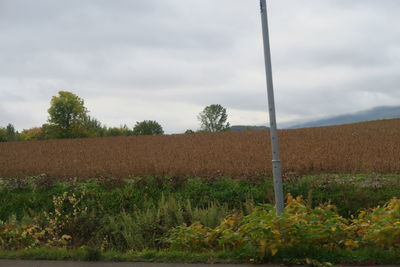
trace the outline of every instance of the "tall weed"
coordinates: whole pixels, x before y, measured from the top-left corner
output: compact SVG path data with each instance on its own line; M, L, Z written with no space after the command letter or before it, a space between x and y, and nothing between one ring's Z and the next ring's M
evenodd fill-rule
M146 203L144 209L134 209L130 211L125 211L113 216L107 216L102 223L102 229L98 235L104 237L103 247L114 248L121 250L139 250L159 248L162 247L160 240L169 230L180 225L187 224L191 224L197 220L207 225L214 226L231 211L226 205L221 205L215 202L210 204L206 207L202 208L193 207L190 201L177 200L173 195L166 196L162 195L159 203L155 204L151 202Z

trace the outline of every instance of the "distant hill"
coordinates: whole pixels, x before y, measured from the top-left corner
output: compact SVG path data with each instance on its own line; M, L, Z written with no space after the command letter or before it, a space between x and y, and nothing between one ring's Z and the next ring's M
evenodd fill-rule
M254 131L261 130L268 130L269 128L265 126L254 126L238 125L233 125L235 126L231 126L230 129L231 132L237 132L250 130Z
M346 124L358 122L377 120L384 119L389 119L400 118L400 106L382 106L371 109L354 113L345 114L337 116L330 117L323 119L299 124L288 127L289 129L300 128L316 127L323 126L328 126Z

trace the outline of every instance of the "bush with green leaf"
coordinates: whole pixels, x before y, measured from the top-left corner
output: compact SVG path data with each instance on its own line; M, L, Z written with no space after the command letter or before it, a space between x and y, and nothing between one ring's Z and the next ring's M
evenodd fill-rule
M16 250L20 249L33 247L37 243L34 234L36 234L36 228L34 228L30 225L23 224L17 221L15 216L13 216L6 222L0 221L0 250Z
M353 220L353 224L348 229L355 235L361 237L358 243L363 246L369 246L387 249L400 249L400 199L394 198L382 207L378 207L369 211L363 211L359 213L358 217Z
M382 208L379 207L370 211L361 212L358 217L352 220L346 219L339 215L335 206L330 204L320 205L314 208L309 207L301 197L294 198L289 195L283 216L277 216L275 210L272 205L261 205L247 216L231 215L225 218L220 225L214 228L209 228L197 222L189 226L182 225L170 231L169 235L162 240L173 249L181 249L197 252L211 250L228 251L233 250L246 258L261 261L271 258L281 251L297 249L296 250L310 251L314 249L321 249L335 251L343 249L350 250L373 247L383 249L398 249L400 245L400 201L395 198Z

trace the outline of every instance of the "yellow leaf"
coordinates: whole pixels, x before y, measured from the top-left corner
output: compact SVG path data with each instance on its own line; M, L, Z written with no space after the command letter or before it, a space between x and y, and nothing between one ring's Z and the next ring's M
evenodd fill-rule
M271 232L277 235L280 235L280 232L277 230L272 230Z
M276 254L278 251L278 249L274 248L271 249L271 254L272 256L276 255Z
M347 240L345 243L345 245L349 247L353 247L357 248L359 247L358 242L358 241L351 240Z
M362 211L360 212L358 217L361 218L362 218L366 215L366 211Z
M234 227L235 223L236 223L235 220L231 219L229 219L228 218L227 223L230 227Z

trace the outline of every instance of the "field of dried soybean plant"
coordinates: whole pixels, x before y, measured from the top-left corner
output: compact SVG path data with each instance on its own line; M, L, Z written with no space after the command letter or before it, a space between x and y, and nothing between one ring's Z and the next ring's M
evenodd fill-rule
M245 132L234 132L149 136L120 137L21 142L0 143L0 177L23 177L42 174L52 177L75 177L84 178L107 177L122 178L146 175L162 175L181 176L250 178L259 177L271 172L270 162L271 158L268 131L247 131ZM400 173L400 119L394 119L337 126L288 130L279 130L284 173L308 174L313 173Z

